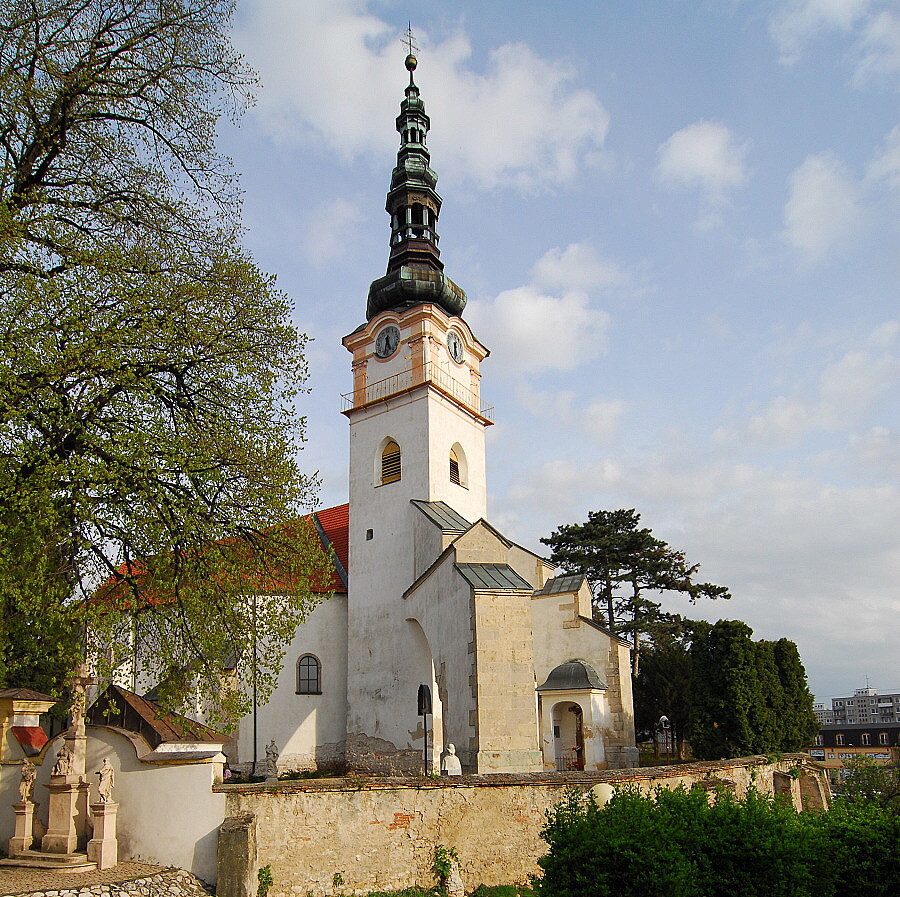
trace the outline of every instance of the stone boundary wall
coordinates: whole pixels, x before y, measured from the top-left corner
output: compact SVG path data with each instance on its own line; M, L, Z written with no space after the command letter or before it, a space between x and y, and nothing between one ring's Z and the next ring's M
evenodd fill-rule
M174 868L148 876L121 882L90 885L86 883L80 886L30 892L23 894L16 891L17 897L209 897L211 891L189 872ZM13 897L13 895L4 895L0 892L1 897Z
M658 787L699 786L712 790L721 786L742 796L751 786L764 793L785 795L798 808L828 806L830 794L823 770L804 754L793 754L774 762L762 756L668 767L586 773L468 776L453 780L383 778L282 781L275 785L220 785L215 790L226 795L226 819L220 831L217 897L254 897L257 869L270 864L274 880L269 897L319 897L334 894L333 877L340 874L343 894L434 885L431 864L436 844L457 849L462 880L467 893L482 883L489 885L520 883L539 870L535 862L547 849L539 834L547 813L571 787L586 792L595 785L633 783L647 793Z

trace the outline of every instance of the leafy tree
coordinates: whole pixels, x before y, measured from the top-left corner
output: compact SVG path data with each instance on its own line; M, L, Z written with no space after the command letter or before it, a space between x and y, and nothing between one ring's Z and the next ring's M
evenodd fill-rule
M785 751L798 751L807 747L821 728L813 709L814 700L809 690L805 669L802 663L797 646L793 641L783 638L774 643L774 656L783 695L783 703L779 709L781 720L781 749Z
M690 645L693 630L691 622L678 618L678 629L666 635L656 634L652 642L643 648L639 673L633 682L633 694L636 729L640 732L651 732L656 729L660 718L665 715L669 719L677 756L685 758L685 742L690 728L693 709L691 687L692 683Z
M720 621L711 627L707 635L692 642L692 690L694 697L694 711L690 741L694 755L703 758L723 758L756 752L750 717L750 709L756 696L755 652L751 638L752 630L745 623L738 621Z
M220 115L240 113L254 83L226 36L234 6L230 0L13 0L0 10L0 515L0 590L6 680L30 685L55 644L61 654L51 665L72 666L88 626L109 650L102 655L113 664L126 613L165 667L185 671L183 685L198 677L208 694L227 695L234 711L245 705L246 681L221 678L224 660L258 646L257 685L262 696L273 686L284 644L313 604L310 585L326 563L312 529L289 524L313 500L315 481L296 467L304 426L294 403L306 377L303 337L291 326L289 304L240 246L240 213L232 170L213 145ZM31 646L23 642L26 629L40 635ZM108 584L99 597L86 600L103 580ZM249 606L246 594L270 595Z
M861 755L845 763L849 774L833 789L837 798L841 801L857 804L874 804L900 815L900 765L884 765L870 757Z
M818 730L804 670L794 643L784 639L774 642L752 640L752 630L744 622L721 620L705 630L695 628L690 648L692 711L690 741L694 756L706 759L798 750L807 745Z
M632 670L634 676L638 676L642 636L669 627L673 617L663 612L661 604L646 597L645 592L677 592L687 595L692 604L699 598L730 598L728 590L724 587L695 580L700 565L688 563L684 554L653 536L649 528L639 528L640 516L634 509L590 512L586 523L561 526L541 541L552 548L551 561L568 573L583 573L589 579L594 600L593 613L595 619L606 624L614 632L630 634L633 643Z

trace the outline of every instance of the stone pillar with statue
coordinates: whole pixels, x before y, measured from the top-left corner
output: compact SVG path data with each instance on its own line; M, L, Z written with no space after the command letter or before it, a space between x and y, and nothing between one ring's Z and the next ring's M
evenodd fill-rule
M64 736L64 743L57 756L48 787L49 793L49 808L47 833L42 838L41 847L44 852L67 854L86 847L88 831L88 801L89 783L85 781L86 745L85 713L86 707L86 688L93 681L88 673L86 664L81 663L70 681L70 687L73 695L71 707L72 725Z
M108 758L104 758L101 767L96 773L99 778L98 789L99 801L90 805L93 822L93 836L87 845L87 855L89 860L97 864L98 869L107 869L117 864L117 840L116 833L118 804L112 801L112 792L115 782L115 773Z
M15 815L15 825L14 836L8 841L8 853L10 857L19 857L31 849L34 841L34 818L38 805L33 802L33 790L37 774L36 767L27 757L22 763L21 778L19 786L20 801L12 805Z

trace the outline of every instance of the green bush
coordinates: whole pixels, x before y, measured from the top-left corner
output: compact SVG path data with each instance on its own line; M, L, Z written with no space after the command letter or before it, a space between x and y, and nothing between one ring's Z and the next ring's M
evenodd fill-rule
M622 788L603 808L573 792L549 814L542 835L550 851L538 861L544 876L535 882L536 897L644 897L649 894L670 897L842 897L864 883L867 895L895 894L900 881L896 846L900 841L900 818L876 805L857 803L838 806L831 812L798 813L784 802L752 791L743 799L720 791L711 806L703 789L657 790L653 796L643 796L635 787Z

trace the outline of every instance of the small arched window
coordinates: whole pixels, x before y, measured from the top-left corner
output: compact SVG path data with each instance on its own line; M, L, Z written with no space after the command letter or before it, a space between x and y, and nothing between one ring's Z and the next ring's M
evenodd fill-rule
M862 733L862 745L867 746L871 745L871 738L869 733Z
M304 654L297 661L297 694L321 694L321 664L318 658L310 654Z
M460 466L458 457L455 451L451 449L449 461L450 477L451 482L459 485L461 483L460 476Z
M879 735L879 745L888 745L889 741L887 732L880 732Z
M382 452L381 477L381 484L383 485L401 480L401 451L399 445L393 441L389 441L385 446Z
M836 737L835 742L837 746L844 746L844 738L843 734L837 734Z

